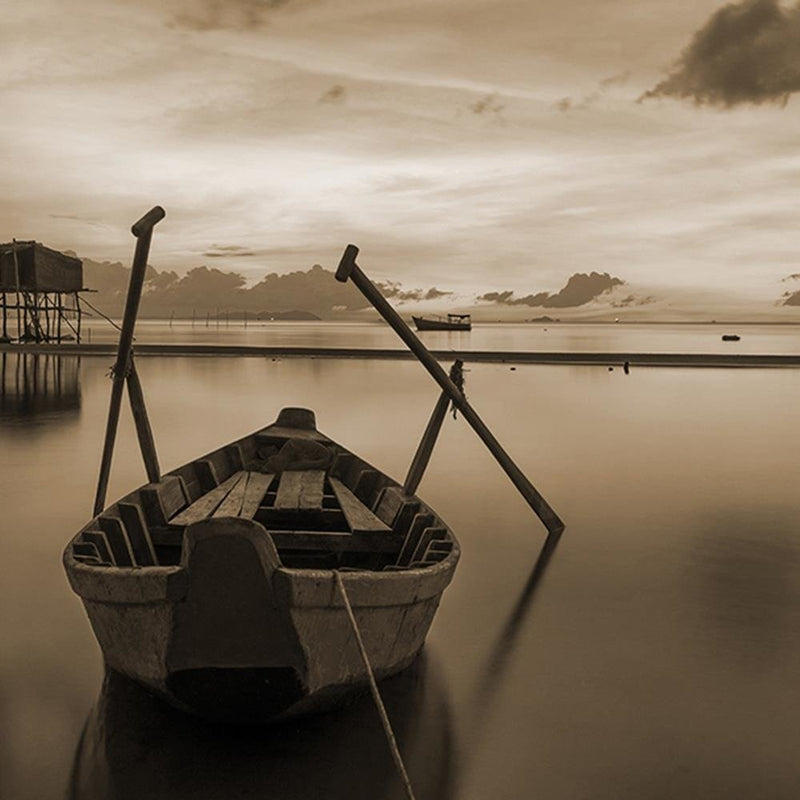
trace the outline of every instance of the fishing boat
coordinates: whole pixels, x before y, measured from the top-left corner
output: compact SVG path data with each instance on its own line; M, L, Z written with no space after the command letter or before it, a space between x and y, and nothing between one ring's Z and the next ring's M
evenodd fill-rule
M336 574L346 589L376 680L395 674L411 664L421 650L443 592L451 580L460 554L457 541L445 523L419 497L406 495L399 484L317 430L313 411L286 407L273 424L195 460L130 493L93 518L68 544L62 558L71 587L81 598L108 666L148 687L176 707L215 719L258 722L329 707L368 679L354 640Z
M418 331L454 330L457 331L467 331L471 330L471 314L457 314L449 313L446 319L439 317L435 318L411 316Z
M451 529L416 494L450 405L461 413L547 528L549 537L560 537L564 523L501 446L456 384L462 364L456 360L448 375L356 264L357 247L348 244L335 275L337 281L351 280L414 353L442 390L402 485L319 431L311 409L283 408L275 422L165 474L161 472L132 348L134 329L154 227L166 213L157 205L131 227L137 240L117 354L93 517L69 542L62 558L71 589L81 598L108 667L144 685L176 707L211 719L256 723L332 707L361 685L369 685L396 763L408 783L376 683L411 666L421 651L444 590L452 579L461 552ZM126 385L148 482L107 507L106 495L123 393Z

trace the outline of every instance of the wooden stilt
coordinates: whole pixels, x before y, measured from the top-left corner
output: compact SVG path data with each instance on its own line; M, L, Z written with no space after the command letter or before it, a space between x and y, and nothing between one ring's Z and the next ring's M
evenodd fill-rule
M82 314L82 310L80 306L78 293L76 291L74 294L74 305L76 316L76 323L77 327L76 336L77 343L80 343L82 338L81 334Z

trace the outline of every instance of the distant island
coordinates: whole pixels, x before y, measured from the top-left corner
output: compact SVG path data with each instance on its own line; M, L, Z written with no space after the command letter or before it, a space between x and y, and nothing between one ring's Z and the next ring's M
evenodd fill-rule
M386 298L406 313L410 310L428 314L471 313L473 322L525 322L544 325L562 322L605 322L702 323L714 318L721 322L799 322L800 290L796 289L800 274L786 276L770 298L767 287L758 297L724 288L703 290L689 287L637 288L618 276L593 271L572 274L558 291L540 291L524 294L511 289L497 289L481 293L466 294L435 287L409 289L394 281L375 282ZM182 275L148 266L139 316L154 319L248 319L266 321L378 320L377 315L353 284L336 282L333 272L316 263L308 269L279 274L272 271L249 287L243 275L201 265ZM101 313L119 319L123 310L131 269L118 262L101 262L82 258L84 270L85 299ZM558 318L545 314L526 318L532 308L559 309Z

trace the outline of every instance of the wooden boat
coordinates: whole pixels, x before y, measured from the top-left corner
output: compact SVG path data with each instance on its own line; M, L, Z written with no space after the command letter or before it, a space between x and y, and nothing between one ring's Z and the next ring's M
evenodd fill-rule
M108 666L150 688L178 708L213 718L257 722L328 707L368 679L337 583L337 574L344 586L376 678L391 676L409 666L420 652L443 591L450 582L459 557L458 543L444 522L416 496L405 495L401 486L317 430L313 411L284 408L274 424L195 460L130 493L92 519L68 544L62 557L71 587L81 598Z
M447 319L411 316L418 331L450 330L465 331L471 330L471 314L448 314Z

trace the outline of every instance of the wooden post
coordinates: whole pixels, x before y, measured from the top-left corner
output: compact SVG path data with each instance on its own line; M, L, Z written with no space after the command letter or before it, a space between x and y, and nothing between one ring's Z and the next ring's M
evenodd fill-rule
M355 260L359 251L355 245L349 244L345 250L336 272L336 279L344 283L349 278L417 357L429 373L445 392L498 462L532 509L550 533L563 531L564 523L506 452L485 424L437 361L357 265Z
M20 279L19 264L16 246L16 239L12 239L12 255L14 264L16 293L17 318L18 340L21 340L23 331L23 323L20 317Z
M403 488L404 494L409 495L415 494L429 462L435 444L445 418L450 401L449 395L443 391L440 395L411 464ZM451 369L450 376L452 381L453 371L461 368L462 362L457 360Z
M127 377L127 389L136 428L137 435L149 482L154 483L160 481L160 469L157 456L154 439L148 417L142 388L132 352L129 361L129 369Z
M127 377L129 368L134 328L144 281L153 228L166 215L162 207L156 206L135 223L130 230L137 239L123 320L122 328L119 339L116 362L113 368L113 381L106 432L93 514L97 516L104 508L107 488L117 429L124 383Z

